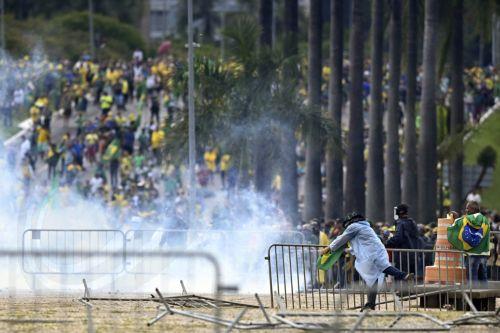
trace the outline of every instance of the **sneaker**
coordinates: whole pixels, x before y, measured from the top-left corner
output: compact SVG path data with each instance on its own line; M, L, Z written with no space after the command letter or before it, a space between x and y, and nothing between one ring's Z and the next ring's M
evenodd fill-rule
M363 312L367 310L375 310L375 305L369 304L371 303L367 303L361 308L360 312Z
M409 273L402 279L405 281L412 281L414 278L414 273Z

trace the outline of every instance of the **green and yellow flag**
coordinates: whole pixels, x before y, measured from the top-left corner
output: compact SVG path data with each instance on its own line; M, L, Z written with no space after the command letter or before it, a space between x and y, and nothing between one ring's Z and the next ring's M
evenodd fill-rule
M474 214L469 214L457 219L447 230L447 236L448 240L456 249L476 254L480 254L489 252L490 224L485 216L479 213Z
M326 271L328 270L339 260L347 246L345 245L333 252L319 256L317 262L317 268L321 270Z
M120 154L120 143L118 139L114 139L107 147L105 152L103 156L103 160L106 162L113 160L118 158Z

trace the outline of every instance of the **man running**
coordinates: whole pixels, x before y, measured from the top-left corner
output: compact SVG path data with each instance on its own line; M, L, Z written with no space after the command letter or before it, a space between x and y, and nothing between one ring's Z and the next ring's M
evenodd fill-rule
M387 252L383 244L363 215L354 212L347 215L344 221L344 225L345 231L339 236L326 248L320 250L320 254L326 254L330 252L334 252L348 242L350 242L351 248L351 252L356 257L355 264L356 269L369 288L368 301L364 306L361 311L368 309L374 310L378 288L378 285L382 283L385 274L393 276L397 280L407 281L412 279L413 274L408 274L397 269L390 264Z

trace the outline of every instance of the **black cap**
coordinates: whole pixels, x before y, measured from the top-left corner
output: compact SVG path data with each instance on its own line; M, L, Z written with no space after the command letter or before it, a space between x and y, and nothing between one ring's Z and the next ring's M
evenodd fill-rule
M365 217L361 214L356 212L352 212L348 214L345 216L343 223L344 228L345 228L350 224L353 222L361 220L365 219L363 218Z

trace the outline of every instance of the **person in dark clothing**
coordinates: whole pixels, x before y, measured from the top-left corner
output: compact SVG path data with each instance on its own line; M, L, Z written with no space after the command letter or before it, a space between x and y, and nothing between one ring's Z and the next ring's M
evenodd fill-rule
M153 121L156 120L156 123L159 127L160 123L160 106L159 102L158 97L155 93L151 98L151 108L150 106L151 116L150 123L153 124Z
M409 208L406 204L401 204L396 207L395 212L398 218L396 221L396 228L395 235L387 240L386 245L387 248L396 249L421 249L418 228L413 219L409 218L408 212ZM417 273L418 262L415 261L415 255L406 251L394 251L393 253L395 266L401 269L403 269L412 273Z
M122 148L126 151L131 155L133 154L134 147L135 135L134 131L130 128L127 128L123 136L123 143Z

